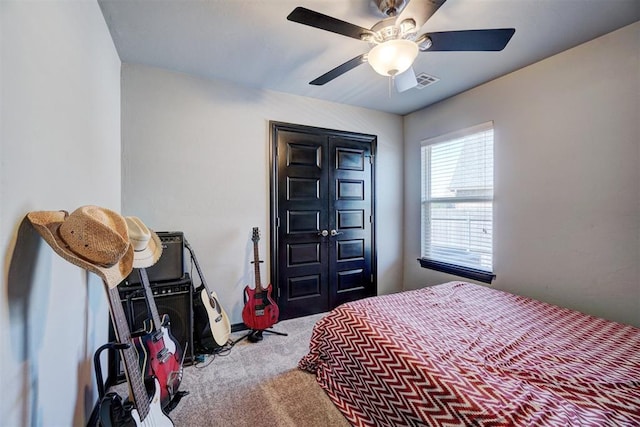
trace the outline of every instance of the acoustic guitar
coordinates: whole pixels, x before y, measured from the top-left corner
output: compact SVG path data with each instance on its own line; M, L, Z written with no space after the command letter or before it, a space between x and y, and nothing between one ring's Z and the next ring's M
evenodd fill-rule
M184 239L185 246L191 255L191 259L196 268L198 274L202 285L199 296L202 304L194 306L194 311L200 309L201 305L206 312L206 317L208 320L208 327L209 331L196 331L197 334L202 335L203 333L212 336L214 343L214 347L222 347L228 342L231 331L231 327L229 319L222 307L215 292L210 290L201 269L196 256L192 248L186 239ZM200 313L194 313L195 317Z
M139 426L146 427L155 426L170 427L174 426L173 422L163 411L160 401L161 388L159 382L156 378L150 378L146 386L143 376L146 364L141 372L139 365L140 357L132 343L132 339L117 287L110 288L105 282L112 321L117 340L121 343L126 343L130 344L126 349L120 350L122 357L129 389L129 401L124 404L116 393L108 393L101 400L99 413L100 423L103 427L118 426Z
M167 407L177 392L183 375L183 366L184 354L179 343L170 331L170 320L168 314L160 318L153 294L150 286L146 268L140 268L139 272L144 291L148 311L151 315L151 319L145 320L142 332L133 334L132 340L140 356L140 367L147 377L154 377L159 381L161 393L161 404L163 408Z
M257 331L261 331L271 327L278 321L279 313L278 306L272 298L272 286L270 283L266 288L261 285L260 270L260 262L258 254L259 231L258 227L254 227L252 235L254 259L253 263L255 272L255 289L250 289L248 285L244 288L245 305L242 312L242 318L244 323L250 328Z

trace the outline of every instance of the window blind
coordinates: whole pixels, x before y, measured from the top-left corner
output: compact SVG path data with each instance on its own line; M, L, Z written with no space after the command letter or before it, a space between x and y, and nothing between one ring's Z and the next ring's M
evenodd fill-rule
M490 122L449 134L423 141L421 149L422 171L422 241L421 256L430 260L492 272L493 202L493 123Z

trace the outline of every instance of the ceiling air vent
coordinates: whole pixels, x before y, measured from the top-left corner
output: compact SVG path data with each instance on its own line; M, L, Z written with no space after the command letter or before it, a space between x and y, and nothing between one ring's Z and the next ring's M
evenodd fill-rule
M416 86L417 89L422 89L439 81L440 79L436 77L427 74L423 72L415 76L417 80L418 84Z

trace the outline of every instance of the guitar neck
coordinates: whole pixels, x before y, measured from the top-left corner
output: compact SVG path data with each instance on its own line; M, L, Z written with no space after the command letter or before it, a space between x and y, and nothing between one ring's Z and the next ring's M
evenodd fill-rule
M161 322L159 314L152 291L150 285L147 272L145 268L140 268L139 273L144 289L146 297L147 307L151 313L155 331L159 330L161 326Z
M184 242L185 246L188 251L189 251L191 259L195 267L202 284L207 291L207 292L210 296L211 292L209 288L207 284L203 273L202 272L196 256L193 250L188 242L185 237Z
M135 406L142 421L150 413L150 407L141 371L139 367L138 356L131 341L131 335L117 287L110 288L105 284L108 289L107 291L110 310L113 324L118 342L129 344L129 347L121 351L123 359L126 375Z
M258 293L262 292L263 290L261 283L260 270L260 262L258 252L258 242L256 241L255 240L253 244L254 260L255 286L255 291Z

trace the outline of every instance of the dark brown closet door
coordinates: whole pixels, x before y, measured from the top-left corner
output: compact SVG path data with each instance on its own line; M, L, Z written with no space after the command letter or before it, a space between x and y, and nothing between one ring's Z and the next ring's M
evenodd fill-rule
M272 282L277 290L281 319L296 317L327 311L344 302L375 295L375 260L373 224L373 163L372 151L375 146L375 137L272 122L272 151L273 155L272 186Z
M375 294L373 271L373 216L372 167L371 144L353 139L329 137L329 193L327 198L329 205L329 236L323 239L329 249L328 260L330 309L345 302L366 297Z

